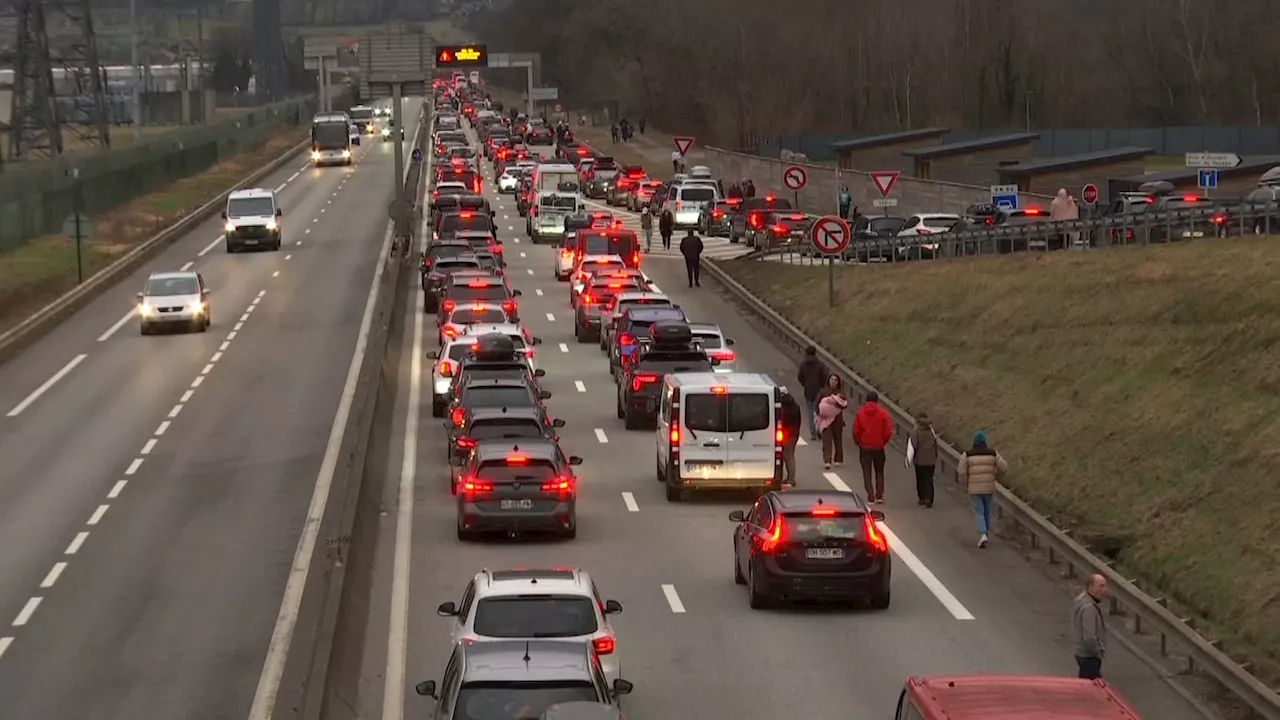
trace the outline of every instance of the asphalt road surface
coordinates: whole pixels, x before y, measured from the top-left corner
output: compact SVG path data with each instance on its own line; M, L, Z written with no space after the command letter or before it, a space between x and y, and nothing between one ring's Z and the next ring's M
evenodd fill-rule
M276 190L283 209L284 246L281 251L226 255L217 218L202 225L0 370L0 484L0 716L8 720L184 720L245 718L259 681L286 580L344 385L385 232L393 181L393 144L366 138L352 167L311 168L303 155L260 184ZM131 307L149 272L191 268L199 270L212 290L210 332L142 337ZM421 101L406 101L406 117L418 117Z
M405 337L419 340L403 360L391 466L401 471L388 482L360 697L363 718L426 717L433 701L413 694L413 683L441 677L449 652L449 621L433 612L440 601L458 600L467 582L481 568L579 566L591 572L605 597L620 600L625 612L614 618L623 675L637 686L623 702L630 718L891 718L900 687L910 675L993 673L1075 675L1068 627L1071 597L999 542L979 551L970 513L943 489L931 511L916 506L913 483L900 456L890 458L885 527L895 557L892 606L886 611L787 609L754 612L731 576L731 510L748 508L750 498L667 502L653 475L655 444L653 431L625 431L614 413L614 385L597 345L575 343L566 285L553 279L553 247L530 245L511 197L498 197L489 183L514 286L522 290L521 314L532 333L545 341L538 349L551 414L568 422L560 434L566 454L582 455L576 541L463 543L455 539L455 504L449 493L442 420L430 417L430 361L422 354L434 348L434 317L422 314L418 293L408 299ZM736 343L740 370L772 374L781 384L795 386L796 359L782 353L710 287L687 289L682 262L666 256L644 260L644 270L697 321L717 322ZM1145 666L1114 643L1105 668L1107 677L1144 717L1172 720L1201 717ZM815 443L797 448L801 487L862 487L856 462L824 473Z

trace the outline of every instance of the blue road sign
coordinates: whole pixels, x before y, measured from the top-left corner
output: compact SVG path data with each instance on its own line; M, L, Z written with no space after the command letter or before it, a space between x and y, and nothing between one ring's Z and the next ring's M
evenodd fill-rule
M421 163L423 155L421 148L414 148L411 155L412 162L417 163Z
M1017 185L994 185L990 187L991 204L1003 209L1010 210L1015 210L1019 209L1019 194Z
M1203 168L1198 170L1198 188L1206 190L1213 190L1217 189L1219 181L1219 170Z

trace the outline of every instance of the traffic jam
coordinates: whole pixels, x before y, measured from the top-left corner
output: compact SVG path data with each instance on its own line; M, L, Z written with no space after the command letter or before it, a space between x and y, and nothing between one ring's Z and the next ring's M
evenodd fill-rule
M492 102L474 72L434 80L427 225L420 258L422 313L435 320L435 341L424 357L429 366L430 416L445 429L439 460L446 464L458 546L483 546L487 558L510 558L474 568L459 600L440 603L436 613L451 622L453 645L444 671L414 686L439 718L621 719L623 699L635 689L621 661L628 642L612 624L624 607L585 568L562 565L562 543L575 541L580 527L580 490L590 491L591 479L618 469L591 464L563 443L550 378L563 358L592 356L613 383L607 390L574 381L575 391L599 407L615 404L616 426L593 429L597 441L612 457L636 447L645 459L637 469L676 512L709 510L696 501L715 495L742 499L738 509L721 514L724 582L731 574L744 608L787 611L812 605L857 607L869 612L887 611L896 550L883 513L842 482L784 486L784 389L770 374L747 371L734 341L713 318L692 316L650 278L640 239L616 214L669 202L699 210L687 223L700 231L733 233L730 213L764 245L791 241L794 233L811 235L825 253L838 255L850 241L849 225L832 223L747 199L730 205L705 167L662 181L566 138L565 130ZM896 718L944 718L961 698L956 682L998 691L994 677L913 679L885 691L885 710L896 701ZM1060 692L1120 704L1112 690L1068 681ZM559 311L531 313L525 306L533 295L543 311L561 293ZM685 612L672 585L662 587L673 612ZM1029 693L1064 679L1043 677L1041 687L1024 678ZM630 511L634 493L622 493Z

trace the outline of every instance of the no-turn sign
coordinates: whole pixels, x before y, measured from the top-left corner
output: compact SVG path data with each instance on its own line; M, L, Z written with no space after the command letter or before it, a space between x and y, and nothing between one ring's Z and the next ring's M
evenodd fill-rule
M836 216L823 216L814 223L812 231L812 239L816 250L825 255L838 255L848 247L851 239L851 233L848 223L841 218Z
M793 165L786 168L783 179L787 188L794 191L798 191L804 188L807 183L807 173L803 167Z

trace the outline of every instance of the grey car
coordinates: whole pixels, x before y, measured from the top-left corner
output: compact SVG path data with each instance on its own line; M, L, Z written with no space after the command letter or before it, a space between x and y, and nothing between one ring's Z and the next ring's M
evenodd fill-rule
M155 273L150 275L143 291L137 294L137 310L140 320L140 333L146 336L161 327L192 329L203 333L211 326L211 316L208 298L210 291L200 273L192 271L179 272Z
M588 183L585 188L585 193L589 199L603 200L608 198L617 180L619 173L616 169L597 169L592 170Z

